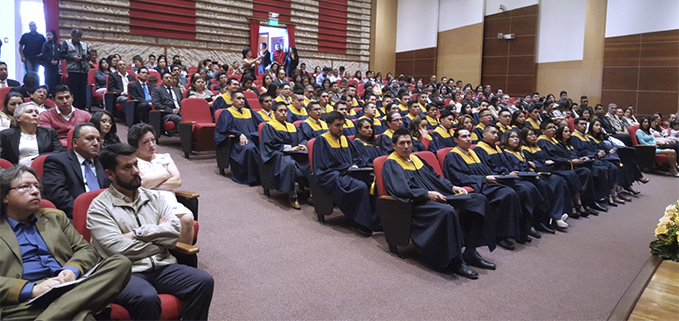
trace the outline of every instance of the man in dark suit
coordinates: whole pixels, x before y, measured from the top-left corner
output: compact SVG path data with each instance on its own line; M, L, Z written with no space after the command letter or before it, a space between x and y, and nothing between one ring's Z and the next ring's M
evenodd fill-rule
M152 102L154 109L163 111L163 116L162 120L163 124L170 121L175 123L177 126L181 121L181 116L180 112L182 96L181 91L177 88L172 86L172 75L169 71L162 74L162 86L158 86L153 89Z
M0 61L0 88L11 87L17 87L22 85L17 81L12 79L8 79L8 71L6 62Z
M109 74L108 83L107 93L112 94L116 97L116 103L125 103L128 99L127 94L128 88L128 84L136 80L134 75L127 73L126 68L126 63L122 60L118 60L116 67L116 72L115 72Z
M73 203L76 197L86 192L109 187L110 183L104 172L102 165L97 159L100 149L100 132L90 123L82 123L75 126L73 133L73 148L65 153L48 156L45 161L43 174L44 196L67 214L72 219Z
M263 41L260 45L260 51L259 53L263 58L262 62L260 66L259 73L264 73L266 69L272 62L271 52L268 49L267 43Z
M155 86L148 82L149 72L148 68L144 67L140 67L137 72L138 81L130 82L128 86L128 92L131 100L135 101L135 112L134 123L142 122L147 123L149 122L149 113L152 101L151 94Z
M5 171L0 176L0 196L3 200L3 208L0 217L0 305L0 315L3 319L46 320L94 320L94 316L104 309L129 281L131 273L131 261L122 255L115 255L103 261L93 273L62 295L42 303L31 304L27 301L50 290L55 286L78 279L84 274L95 267L98 257L94 249L76 230L61 210L41 208L40 184L34 169L19 165Z

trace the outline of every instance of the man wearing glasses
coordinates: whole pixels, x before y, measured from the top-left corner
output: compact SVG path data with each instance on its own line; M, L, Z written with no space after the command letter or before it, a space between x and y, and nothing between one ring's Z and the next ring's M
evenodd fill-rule
M0 173L0 196L3 200L0 218L0 262L0 318L6 319L61 320L91 320L106 307L128 282L131 272L131 262L122 255L111 256L96 267L97 257L93 247L73 228L65 214L59 210L41 208L41 195L36 170L20 165ZM80 279L74 287L59 296L46 295L32 303L28 301L51 290L54 286ZM84 274L94 269L93 273L85 278Z

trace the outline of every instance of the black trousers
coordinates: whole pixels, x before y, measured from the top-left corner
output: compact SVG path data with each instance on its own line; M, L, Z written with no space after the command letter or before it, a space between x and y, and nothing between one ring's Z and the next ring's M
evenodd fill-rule
M86 97L87 77L87 73L68 72L68 85L74 98L73 105L78 108L83 109L86 107Z
M161 313L161 305L158 294L171 294L177 297L181 302L182 320L207 320L214 287L214 280L211 275L204 271L183 264L173 264L153 271L141 273L133 273L127 285L113 302L126 308L133 320L159 320Z
M135 109L134 122L135 124L139 122L140 121L145 123L149 123L149 113L151 109L149 102L145 101L140 101L135 104Z

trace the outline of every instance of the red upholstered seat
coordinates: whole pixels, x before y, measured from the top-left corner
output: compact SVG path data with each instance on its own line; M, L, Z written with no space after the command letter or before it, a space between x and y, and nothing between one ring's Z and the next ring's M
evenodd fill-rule
M40 179L41 177L42 179L44 163L46 159L49 155L42 155L32 160L31 165L31 167L35 169Z
M182 122L178 128L183 150L186 158L188 158L191 151L207 151L214 150L214 145L213 140L214 136L215 124L212 120L212 116L209 105L205 99L199 98L187 98L182 101L181 109L182 115Z
M0 168L5 169L12 168L14 165L10 162L4 159L1 159L0 157Z

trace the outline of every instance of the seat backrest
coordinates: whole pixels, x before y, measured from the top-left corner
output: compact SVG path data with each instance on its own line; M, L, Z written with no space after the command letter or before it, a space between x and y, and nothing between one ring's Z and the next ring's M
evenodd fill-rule
M12 88L10 87L3 87L5 88L0 88L0 101L4 101L4 98L9 92Z
M438 162L440 167L443 168L445 160L446 155L451 151L453 147L444 147L446 148L439 149L437 152L437 156Z
M85 240L89 242L91 238L90 232L86 226L87 220L86 220L89 207L94 198L107 189L98 190L87 192L80 195L74 200L73 207L73 225L76 230L82 235Z
M262 128L263 128L265 124L266 126L266 122L263 122L258 125L258 137L260 137L260 142L261 140Z
M262 110L261 106L258 99L256 98L250 99L252 98L247 98L247 102L249 103L251 109L256 112Z
M429 150L428 149L430 143L430 140L424 137L421 140L425 148L425 150Z
M383 181L382 169L385 162L389 156L386 155L375 158L373 162L374 173L378 192L378 196L384 196L388 195L385 187Z
M187 98L182 100L181 107L182 121L194 121L198 123L212 123L212 117L208 103L205 99L201 98Z
M419 157L428 163L434 170L439 176L444 177L443 174L441 167L437 161L436 156L433 152L427 151L422 151L418 152L414 152L413 154Z
M575 119L571 117L567 121L569 127L572 133L572 131L573 131L575 127L574 126L574 121Z
M4 159L0 159L0 168L5 169L12 168L14 165L10 162Z
M311 138L307 143L308 155L310 167L311 174L313 174L313 146L315 142L316 138Z
M451 100L450 98L445 98L444 101L444 106L448 106L450 104Z
M411 99L417 99L417 98L419 94L418 93L414 93L411 95Z
M74 130L73 128L69 130L67 134L67 149L72 149L73 131Z
M94 85L96 82L96 77L95 77L97 69L90 69L88 72L88 74L87 83L90 84Z
M109 89L109 81L110 75L106 75L106 90L107 94L109 92L108 87Z
M155 85L157 86L162 83L162 79L160 74L157 70L153 69L149 70L149 78L153 76L154 76L158 79L157 80Z
M255 93L247 90L246 89L243 93L246 99L257 99L257 97Z
M295 127L299 127L299 125L303 122L305 121L303 120L296 120L298 121L294 121L293 123Z
M638 145L638 141L636 136L636 132L639 128L639 125L633 125L628 127L628 131L632 141L633 146L637 146Z
M41 199L41 208L46 208L57 209L57 207L50 201L46 199Z
M43 171L44 163L46 159L46 158L51 155L41 155L32 160L30 167L31 166L37 172L39 179L41 179L43 175Z
M215 110L214 120L215 118L215 123L217 122L222 112L223 112L227 109L222 108Z

